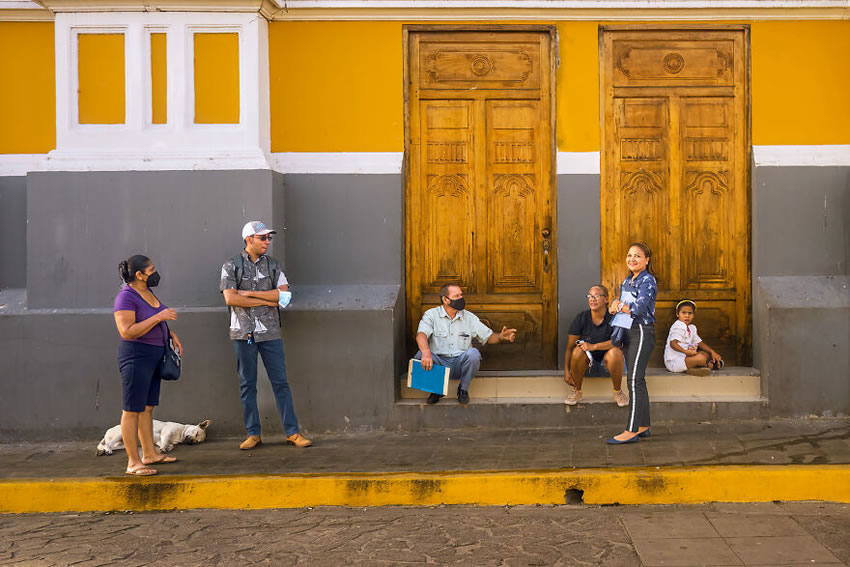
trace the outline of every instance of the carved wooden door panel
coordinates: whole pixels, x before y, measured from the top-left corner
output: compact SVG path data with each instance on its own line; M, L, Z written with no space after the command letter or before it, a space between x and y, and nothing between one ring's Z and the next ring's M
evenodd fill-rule
M555 250L552 100L552 44L549 32L513 31L470 32L413 30L408 34L408 139L406 221L408 330L411 340L423 311L439 304L439 288L446 283L456 283L463 288L468 308L496 332L504 325L518 329L516 343L483 348L483 369L539 369L556 367L557 321L555 293Z
M625 249L631 241L645 240L653 250L654 270L659 283L656 317L657 346L651 364L663 365L663 348L677 301L686 297L697 302L696 323L700 336L731 364L751 364L749 165L749 134L747 114L746 28L732 29L700 29L672 30L604 29L602 59L604 112L601 207L603 281L617 289L625 274Z

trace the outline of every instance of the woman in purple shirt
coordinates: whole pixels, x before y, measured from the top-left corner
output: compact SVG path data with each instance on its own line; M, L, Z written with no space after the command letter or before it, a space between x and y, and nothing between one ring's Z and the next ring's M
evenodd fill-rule
M159 368L164 355L168 328L165 321L177 319L177 313L160 302L150 289L159 283L160 277L150 259L142 255L135 255L119 264L119 272L125 284L114 300L114 316L121 339L118 354L118 359L123 385L123 409L121 421L121 432L128 458L127 475L146 476L158 473L149 465L175 462L176 458L159 452L153 442L153 408L158 405L160 388ZM182 344L174 332L169 333L177 352L182 356L183 351ZM139 440L142 447L142 458L138 453Z

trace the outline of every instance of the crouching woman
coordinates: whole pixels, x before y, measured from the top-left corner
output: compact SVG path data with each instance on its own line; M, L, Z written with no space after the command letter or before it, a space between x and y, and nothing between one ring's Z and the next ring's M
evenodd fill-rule
M118 360L123 386L123 409L121 421L121 432L128 459L126 474L136 476L150 476L158 473L150 465L176 462L176 458L161 453L156 449L153 439L153 408L158 405L160 389L160 365L165 353L165 343L169 335L181 357L184 349L177 335L169 330L165 321L177 319L177 313L160 302L150 289L159 284L160 277L150 259L142 255L135 255L119 263L119 273L125 284L115 298L114 315L117 328L121 338L118 351ZM142 448L141 459L138 450L139 441Z

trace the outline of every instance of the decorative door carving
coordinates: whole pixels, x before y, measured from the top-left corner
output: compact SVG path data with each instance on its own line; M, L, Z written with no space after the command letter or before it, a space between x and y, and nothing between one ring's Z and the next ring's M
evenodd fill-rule
M556 252L552 86L553 43L549 29L508 31L504 29L438 31L412 26L407 31L406 87L407 91L407 183L406 214L408 338L412 338L421 315L426 309L439 305L439 288L446 283L457 283L463 288L469 309L497 332L504 325L518 329L516 343L484 348L482 369L540 369L557 367Z
M658 341L652 364L663 365L663 348L676 303L683 298L695 299L698 307L695 322L703 339L722 354L728 364L751 364L751 310L748 87L747 80L747 29L742 27L699 29L652 29L625 26L603 28L601 62L604 113L601 204L602 252L602 276L607 285L617 289L625 274L625 252L629 241L644 240L653 248L653 265L660 286L656 310Z

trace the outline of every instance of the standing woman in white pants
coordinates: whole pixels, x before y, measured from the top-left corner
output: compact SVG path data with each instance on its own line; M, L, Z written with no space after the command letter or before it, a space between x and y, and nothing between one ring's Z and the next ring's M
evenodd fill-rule
M651 250L647 244L642 242L635 242L630 245L626 258L626 262L629 272L622 284L620 298L612 301L609 307L610 313L625 313L631 317L631 323L624 346L627 370L627 383L629 391L629 415L626 429L622 433L606 440L607 444L623 444L637 442L642 437L649 437L650 415L649 400L645 377L646 368L655 344L654 315L657 292L657 282L651 271Z

